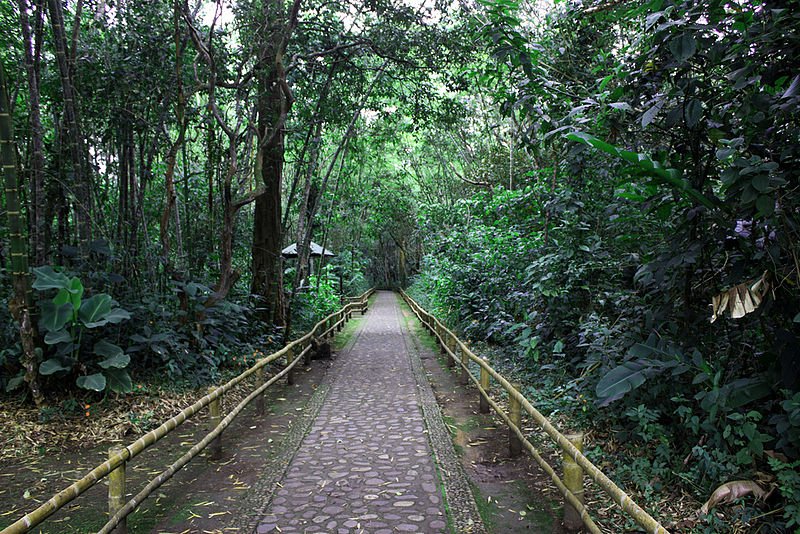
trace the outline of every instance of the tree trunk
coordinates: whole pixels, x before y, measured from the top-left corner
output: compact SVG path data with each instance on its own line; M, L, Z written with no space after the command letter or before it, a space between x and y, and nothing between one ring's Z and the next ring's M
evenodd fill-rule
M62 2L58 0L48 0L48 5L58 68L60 75L62 91L64 102L64 124L74 179L70 181L74 190L76 205L75 215L80 249L84 255L88 252L88 246L91 239L91 227L90 223L91 205L88 170L84 160L83 139L78 116L73 80L74 74L70 68L70 62L67 55L67 42L64 24Z
M28 253L24 227L25 219L22 213L23 206L20 201L20 195L13 127L4 69L0 63L0 162L3 171L10 246L10 268L13 284L13 295L9 305L10 311L18 325L22 348L22 364L24 368L24 377L37 407L45 402L38 383L38 361L35 349L35 333L30 315L29 302L29 290Z
M186 97L183 87L183 65L182 61L183 55L183 39L180 27L179 2L176 0L174 7L174 39L176 51L175 56L175 81L177 90L176 117L178 128L178 137L170 147L166 159L165 183L166 193L166 198L160 221L160 240L162 252L162 261L166 272L171 274L172 270L171 256L171 243L169 233L169 224L173 210L176 210L176 195L174 179L175 169L178 153L184 142L187 125L185 114L186 106Z
M284 127L287 115L292 103L292 96L287 84L283 61L286 46L297 23L300 0L295 0L287 22L283 0L266 0L263 7L264 40L259 48L256 69L257 90L258 136L259 147L256 167L264 187L264 193L255 200L252 252L252 278L251 293L263 298L262 317L265 321L281 326L285 324L285 312L281 255L281 194L284 157Z
M314 214L311 209L316 202L316 194L312 195L312 189L319 153L323 125L320 119L312 127L313 132L312 136L309 160L306 173L303 194L298 212L296 241L297 247L297 267L292 292L292 302L302 286L304 280L308 274L308 265L310 253L310 244L313 230L312 226Z
M44 173L45 163L43 151L43 130L41 120L41 111L39 85L37 68L38 62L35 58L34 44L28 14L29 5L28 0L17 0L20 13L20 24L23 40L25 68L28 82L29 112L29 119L31 127L31 144L32 150L30 166L30 205L31 209L30 224L30 243L34 253L33 257L34 265L43 265L47 263L47 250L45 246L45 224ZM36 10L37 21L42 15L41 10Z

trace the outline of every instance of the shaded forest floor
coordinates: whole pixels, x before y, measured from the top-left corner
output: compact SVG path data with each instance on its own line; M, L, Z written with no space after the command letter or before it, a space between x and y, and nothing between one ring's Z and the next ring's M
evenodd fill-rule
M266 391L267 414L258 417L250 407L225 432L223 458L212 461L205 454L193 461L150 498L128 520L133 531L166 533L247 531L240 526L242 514L257 515L259 505L250 498L262 484L260 478L274 456L280 454L283 439L302 414L332 362L320 359L298 373L296 386L279 385ZM8 525L106 459L108 447L133 441L136 437L192 402L202 391L185 392L147 391L121 399L109 399L99 406L89 406L87 415L64 418L52 413L49 421L42 422L38 411L17 406L1 406L4 450L0 463L0 529ZM527 456L509 460L505 429L489 416L478 416L474 395L457 384L457 376L446 369L433 350L432 342L404 310L406 319L451 433L483 518L490 532L561 532L559 498ZM208 431L203 416L186 424L130 463L127 472L129 494L138 490ZM101 482L47 520L39 532L77 533L97 530L106 520L107 489ZM348 344L359 326L356 318L337 338L334 350L339 352ZM229 406L244 396L244 387L224 400Z

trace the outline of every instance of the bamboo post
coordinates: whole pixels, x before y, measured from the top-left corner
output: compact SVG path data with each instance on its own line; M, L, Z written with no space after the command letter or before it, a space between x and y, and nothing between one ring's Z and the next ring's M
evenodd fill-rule
M584 493L583 470L567 452L562 451L563 473L563 481L565 486L573 493L580 503L584 503ZM566 529L571 532L576 532L581 530L583 526L583 522L580 514L568 501L565 501L564 514L564 525ZM584 435L581 433L570 434L565 436L572 445L583 453L583 443Z
M286 365L288 366L292 364L294 360L293 348L289 348L286 353ZM294 385L295 382L294 377L294 368L291 368L287 374L287 385ZM324 339L324 336L321 338Z
M108 491L108 505L109 517L113 516L125 505L126 485L126 462L122 461L119 466L110 472L108 476L109 480ZM108 449L108 457L110 461L114 461L122 454L125 449L123 447L115 446ZM127 518L123 518L115 529L115 534L127 534Z
M448 354L447 358L448 362L448 365L452 365L457 355L458 351L458 346L457 339L454 335L448 338L448 345L452 354Z
M519 428L521 425L521 404L515 393L519 391L520 387L519 383L511 383L513 391L509 391L509 418L512 424ZM509 454L512 458L518 456L521 452L522 444L515 432L509 427Z
M309 342L309 344L306 348L304 356L304 362L303 362L306 367L311 366L312 362L312 352L311 348L313 344L312 342Z
M462 349L460 356L461 369L460 376L460 381L461 385L465 385L469 384L470 380L469 376L468 367L469 359L467 351Z
M454 338L453 356L446 359L447 368L451 368L455 367L458 356L459 346ZM463 349L460 349L462 353L463 355Z
M490 375L485 367L481 366L480 371L480 384L481 388L485 391L487 396L489 395L490 383ZM487 398L483 394L479 394L479 413L489 413L490 409L489 403ZM484 362L486 361L486 358L483 358Z
M222 409L222 394L217 399L210 402L209 407L209 420L210 430L212 430L218 426L222 419L221 413ZM222 454L222 436L221 434L213 440L209 447L210 453L210 459L215 460L221 458ZM208 390L209 394L213 393L217 388L211 385Z
M263 393L257 397L256 404L256 415L260 416L264 415L265 411L265 406L264 395ZM265 373L263 365L256 370L255 388L259 387L264 383L265 379Z
M440 329L439 327L439 332L441 340L440 345L440 354L443 355L447 355L447 351L446 348L448 344L449 339L447 338L443 327L441 327Z

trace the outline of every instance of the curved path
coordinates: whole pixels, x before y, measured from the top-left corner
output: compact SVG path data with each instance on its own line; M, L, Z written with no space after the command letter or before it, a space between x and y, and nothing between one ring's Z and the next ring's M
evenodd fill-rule
M463 503L466 485L458 463L449 460L454 457L451 440L436 439L444 427L438 410L431 411L430 387L419 369L416 353L408 350L396 295L379 291L352 348L341 355L330 370L333 374L329 392L316 418L286 472L257 528L257 533L278 532L375 533L414 532L483 531L471 496ZM444 495L457 495L460 502L450 504L452 509L468 510L447 516Z

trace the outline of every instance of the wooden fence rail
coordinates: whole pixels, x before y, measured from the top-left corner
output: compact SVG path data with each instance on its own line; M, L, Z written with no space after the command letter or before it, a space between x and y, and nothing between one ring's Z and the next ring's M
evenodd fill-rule
M214 442L219 446L223 431L245 407L254 400L259 399L265 390L285 375L291 384L292 369L301 361L308 363L311 351L318 342L334 335L352 316L353 312L357 311L363 314L367 311L369 297L374 293L371 289L358 297L351 298L348 304L318 322L308 333L277 351L260 359L250 368L219 387L213 388L210 392L175 416L127 446L110 451L108 460L94 468L82 478L53 496L47 501L0 532L0 534L13 534L24 533L40 524L48 517L79 496L107 476L113 473L109 490L120 494L109 495L110 519L99 532L125 531L125 518L132 512L153 492L202 451ZM212 419L214 426L206 436L150 482L130 500L124 503L124 469L127 463L149 447L155 444L206 407L212 405L219 406L222 395L255 373L258 381L263 381L265 366L282 358L286 360L284 368L268 380L259 385L224 418Z
M443 355L447 353L449 365L461 365L462 383L472 382L480 392L482 409L488 404L509 427L511 452L520 445L526 449L552 480L566 501L568 511L581 521L589 532L600 533L600 529L592 519L583 503L582 474L577 468L584 472L625 512L641 527L651 534L670 534L663 526L636 503L585 456L579 448L581 439L575 436L566 436L559 431L512 384L489 365L486 360L477 356L451 331L440 321L425 310L401 289L401 295L420 321L438 341ZM539 426L563 451L566 475L563 480L541 455L520 428L519 408L530 415ZM490 378L494 379L508 395L510 408L507 414L491 395ZM480 367L480 377L475 377L469 369L469 361L475 362Z

